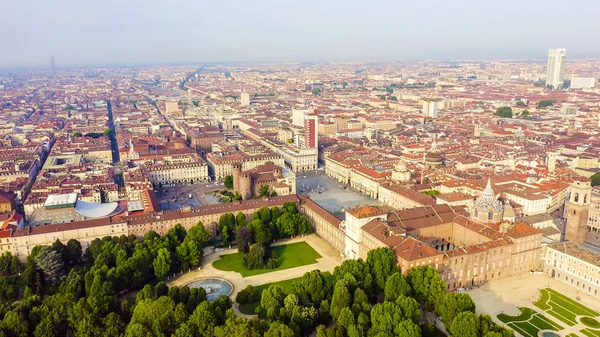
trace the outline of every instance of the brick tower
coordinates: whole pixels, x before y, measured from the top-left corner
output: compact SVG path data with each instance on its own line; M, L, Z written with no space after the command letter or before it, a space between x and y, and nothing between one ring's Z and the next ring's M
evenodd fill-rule
M574 181L571 185L571 190L568 202L566 204L565 210L567 221L565 231L565 240L572 241L581 244L583 244L585 240L585 236L587 232L587 224L589 212L589 208L591 193L592 191L590 179L585 177L575 177Z

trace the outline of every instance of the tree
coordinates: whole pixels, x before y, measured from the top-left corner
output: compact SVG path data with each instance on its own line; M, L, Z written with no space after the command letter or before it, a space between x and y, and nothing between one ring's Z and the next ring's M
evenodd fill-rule
M407 296L411 293L411 288L406 279L402 274L398 272L394 272L391 276L388 277L385 286L384 290L385 300L388 301L394 301L400 296Z
M421 331L418 325L413 322L409 320L402 320L394 329L394 333L396 336L409 337L418 337L422 336Z
M193 240L199 244L203 244L209 241L211 236L210 232L206 229L201 221L200 221L195 225L193 226L187 231L186 240Z
M72 135L72 137L81 137L84 135L80 132L74 132Z
M236 235L236 243L238 248L238 252L244 253L248 253L252 236L251 235L250 231L246 226L242 226L237 230Z
M398 272L397 264L395 255L392 250L386 247L370 250L368 253L366 262L373 276L375 286L382 291L385 287L387 278L395 272Z
M404 318L412 320L415 324L419 324L421 319L421 313L419 305L415 299L411 297L399 296L395 302L401 310Z
M167 275L171 267L172 260L171 258L171 254L167 248L159 249L157 257L153 260L153 265L156 277L161 278Z
M408 277L408 282L411 286L417 300L426 307L435 305L445 294L445 284L440 278L438 272L430 266L421 266L416 268L412 268L409 272Z
M348 260L344 261L341 265L335 267L334 272L334 276L335 280L343 279L350 275L357 281L359 286L368 294L366 295L371 295L372 291L373 282L373 278L368 266L365 261L359 258L355 260Z
M257 301L256 300L256 291L252 285L248 285L247 287L237 293L236 298L236 302L240 304Z
M228 226L224 226L222 229L221 235L221 239L222 239L224 245L228 243L229 241L229 236L230 236L229 232L229 228Z
M468 294L460 293L448 293L439 301L435 305L435 309L438 314L442 317L442 321L448 331L454 319L459 313L468 311L475 313L475 304L471 298Z
M4 331L7 336L22 337L28 337L28 329L27 324L22 323L27 321L23 314L16 310L11 310L5 315L1 323L2 331Z
M126 327L124 323L117 313L112 312L106 316L102 321L104 326L103 336L107 337L114 336L121 336L125 331L125 327Z
M337 319L343 308L350 306L351 302L351 296L349 292L348 287L347 281L342 279L337 281L335 285L331 301L330 312L331 316L335 319Z
M225 178L224 182L224 186L229 189L233 189L233 176L231 175L227 175Z
M82 254L82 249L81 245L79 241L74 239L70 239L67 243L66 248L66 252L67 258L70 264L78 263L80 261Z
M188 319L188 323L192 326L193 330L198 332L197 336L208 337L214 337L214 330L217 325L217 319L213 311L210 306L210 303L206 301L202 301L195 309Z
M555 100L542 100L537 104L538 108L542 108L546 107L553 106L553 104L557 101Z
M259 197L269 197L271 194L271 186L266 184L264 184L260 186L259 191Z
M239 228L246 225L246 217L244 213L240 211L240 212L237 213L236 218L236 224L237 228Z
M462 312L456 316L451 324L449 331L453 336L470 337L478 337L479 333L480 326L480 322L479 317L475 314L471 312Z
M256 242L262 245L269 246L272 240L272 233L271 229L267 225L262 222L256 222L256 224L253 220L254 225L252 227L254 231L254 235L255 239Z
M508 107L501 107L499 108L498 108L495 114L503 118L512 118L513 114L512 113L512 108Z
M592 187L600 185L600 172L596 173L591 176L591 185Z
M369 336L374 335L390 336L394 335L401 336L405 336L402 334L395 334L394 332L397 327L405 320L413 324L416 324L411 318L406 316L406 314L400 306L393 302L386 302L375 304L371 311L371 320L372 326L369 332ZM407 322L402 324L410 326ZM405 330L413 330L409 328ZM420 335L420 330L418 336Z
M216 327L214 333L214 337L258 337L262 335L253 329L248 320L244 318L238 317L230 310L228 310L227 315L228 317L224 325Z
M329 298L331 294L331 290L326 277L323 273L318 270L314 270L305 273L294 285L294 292L301 296L306 296L310 301L312 305L318 308L321 302Z
M261 269L265 267L265 263L266 251L263 245L259 244L255 244L251 246L249 253L244 256L244 266L248 269L252 270L253 269Z
M113 135L113 131L109 128L108 128L104 130L103 135L107 137L111 137Z
M262 292L261 297L260 305L261 317L271 320L274 320L278 318L280 314L280 309L283 307L285 296L282 286L272 285L266 289Z
M294 337L295 335L294 331L291 328L284 324L280 322L275 321L270 324L269 329L264 335L264 337Z
M523 110L521 114L522 117L525 117L530 116L530 112L527 110Z
M36 258L37 264L46 276L50 283L57 285L61 282L64 277L64 265L63 256L55 249L49 246L44 246L40 251Z
M176 331L176 326L174 317L175 309L175 304L173 300L166 295L155 300L145 300L137 304L135 307L131 321L127 329L129 331L131 326L135 324L141 324L148 328L152 333L149 335L160 336L169 336Z

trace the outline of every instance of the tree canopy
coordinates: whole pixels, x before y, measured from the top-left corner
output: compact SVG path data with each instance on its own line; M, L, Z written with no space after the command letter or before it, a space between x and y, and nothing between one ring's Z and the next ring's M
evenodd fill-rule
M512 108L508 107L501 107L499 108L498 108L495 114L503 118L512 118L513 114L512 112Z

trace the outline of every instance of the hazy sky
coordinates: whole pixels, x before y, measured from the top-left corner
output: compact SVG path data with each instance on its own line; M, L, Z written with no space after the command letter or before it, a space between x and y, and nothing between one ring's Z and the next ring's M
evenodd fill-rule
M549 47L564 47L568 49L568 57L600 56L600 0L443 0L377 0L365 1L343 0L115 0L0 0L0 66L49 66L50 55L55 54L57 66L84 64L154 63L220 61L291 61L390 60L476 58L545 58Z

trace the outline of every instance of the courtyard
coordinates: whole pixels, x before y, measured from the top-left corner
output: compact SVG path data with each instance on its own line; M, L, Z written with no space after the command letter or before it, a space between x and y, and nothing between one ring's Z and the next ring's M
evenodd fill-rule
M324 170L317 170L317 171L298 173L296 178L297 180L297 194L308 194L312 200L328 211L342 219L346 209L367 204L371 205L380 203L376 200L351 189L351 187L344 184L339 183L331 178L327 177Z
M476 303L477 313L489 315L513 329L517 334L525 337L550 336L577 337L600 337L600 304L596 299L546 275L527 274L499 280L495 280L468 292Z

